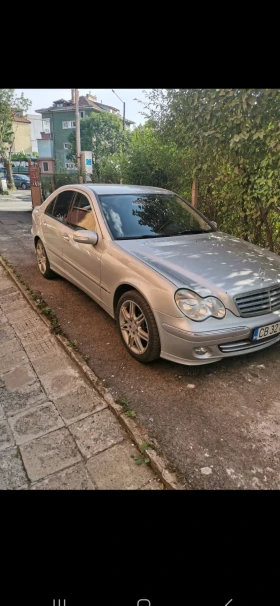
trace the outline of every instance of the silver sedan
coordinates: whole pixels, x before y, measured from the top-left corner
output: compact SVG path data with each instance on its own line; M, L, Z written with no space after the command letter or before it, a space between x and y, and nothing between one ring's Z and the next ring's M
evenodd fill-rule
M116 319L122 341L131 355L141 362L150 362L160 357L187 365L198 365L217 361L227 357L261 350L280 341L280 256L217 230L216 226L175 193L163 189L142 186L89 184L85 185L70 185L59 188L39 207L34 208L32 216L32 231L39 270L45 278L52 278L56 272L79 287Z

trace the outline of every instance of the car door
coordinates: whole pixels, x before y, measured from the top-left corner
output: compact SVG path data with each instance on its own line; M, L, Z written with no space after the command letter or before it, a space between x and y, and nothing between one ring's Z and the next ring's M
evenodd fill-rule
M43 216L41 225L43 234L44 243L51 267L55 270L55 269L63 271L64 267L63 260L63 235L67 217L70 209L73 198L76 192L71 189L67 189L59 193L57 197L51 201L47 207Z
M91 206L90 199L85 193L77 192L75 196L70 210L67 217L67 223L63 227L63 253L64 271L67 277L85 291L96 300L100 301L100 285L102 244L102 237L95 213ZM74 241L74 236L76 230L89 230L97 233L99 238L96 246L89 244L82 244Z

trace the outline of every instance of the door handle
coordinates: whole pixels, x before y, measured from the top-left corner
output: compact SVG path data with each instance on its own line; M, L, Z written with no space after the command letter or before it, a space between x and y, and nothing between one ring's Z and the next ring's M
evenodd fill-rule
M62 236L65 241L69 241L69 236L66 234L62 234Z

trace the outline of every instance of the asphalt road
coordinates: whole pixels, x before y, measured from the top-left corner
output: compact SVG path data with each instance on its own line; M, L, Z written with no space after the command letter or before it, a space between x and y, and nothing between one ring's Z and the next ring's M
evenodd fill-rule
M0 196L0 250L17 269L31 289L39 294L56 313L62 328L71 340L76 338L81 354L90 356L89 365L116 397L128 398L132 408L136 411L138 420L148 429L150 436L155 438L176 469L186 489L280 489L280 344L261 352L229 359L225 361L200 367L188 367L161 360L150 365L142 365L131 358L124 348L118 335L115 322L86 295L60 277L52 281L45 280L37 269L30 230L31 224L31 212L15 208L19 201L10 202L9 210L1 208L2 200Z

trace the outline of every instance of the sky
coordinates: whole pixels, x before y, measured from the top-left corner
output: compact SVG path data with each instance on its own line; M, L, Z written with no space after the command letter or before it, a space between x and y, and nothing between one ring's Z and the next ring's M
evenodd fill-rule
M63 98L66 100L70 100L71 96L71 89L15 89L16 96L22 94L33 103L27 112L32 115L37 109L46 108L52 105L53 101ZM143 106L134 99L136 98L142 101L145 100L143 89L113 89L126 105L125 111L127 119L133 120L136 124L136 126L144 122L144 118L140 112L143 111ZM79 89L79 94L82 95L89 93L97 96L97 101L113 106L120 110L121 116L123 112L123 105L121 102L112 91L112 89L93 89Z

